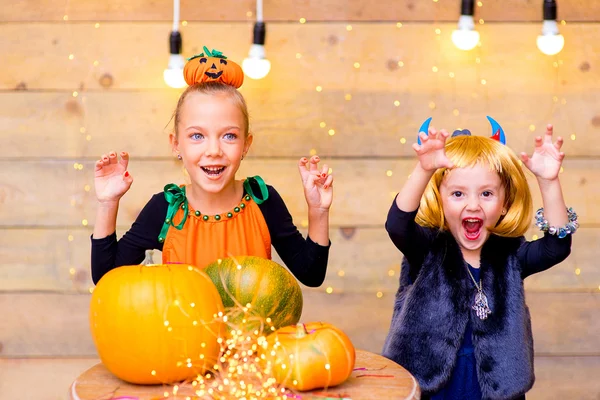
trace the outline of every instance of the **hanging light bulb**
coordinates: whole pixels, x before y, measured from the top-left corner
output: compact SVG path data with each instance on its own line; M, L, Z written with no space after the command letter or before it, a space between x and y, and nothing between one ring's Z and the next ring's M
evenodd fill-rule
M542 29L542 34L537 37L537 48L543 53L547 55L554 55L560 52L564 46L564 37L560 34L556 20L557 16L557 4L555 0L544 0L543 7L543 17L544 19Z
M270 61L266 59L264 46L266 33L266 26L262 19L262 0L257 0L257 10L256 14L257 18L253 31L253 44L252 44L247 58L244 59L242 63L242 69L247 76L253 79L262 79L269 73L271 66Z
M178 31L179 19L179 0L174 0L174 8L173 29L170 34L169 41L170 55L167 69L164 70L163 75L164 80L167 85L173 88L182 88L186 86L186 83L183 74L183 70L185 63L183 56L181 55L182 39L180 32Z
M458 49L466 51L473 49L479 42L480 37L478 32L476 31L473 17L474 13L474 0L461 0L461 15L458 21L458 28L452 32L451 40Z
M173 88L182 88L186 86L186 83L184 79L183 70L185 62L183 57L180 53L181 45L181 36L179 32L171 32L170 39L170 43L171 53L169 58L168 67L164 70L163 75L164 80L167 85Z

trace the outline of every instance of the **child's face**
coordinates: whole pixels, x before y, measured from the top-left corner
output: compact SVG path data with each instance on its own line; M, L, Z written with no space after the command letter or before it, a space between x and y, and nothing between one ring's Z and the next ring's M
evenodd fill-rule
M197 93L189 93L186 98L180 110L180 118L177 138L172 137L173 147L181 156L184 166L189 174L192 182L208 192L217 193L234 181L236 173L240 165L242 156L248 149L252 141L252 136L245 137L243 113L227 95L208 95Z
M499 176L495 171L491 171L487 165L479 163L469 168L456 168L450 171L444 178L440 186L440 193L445 218L452 234L457 241L463 252L479 252L489 236L488 227L494 227L502 216L505 199L505 191Z

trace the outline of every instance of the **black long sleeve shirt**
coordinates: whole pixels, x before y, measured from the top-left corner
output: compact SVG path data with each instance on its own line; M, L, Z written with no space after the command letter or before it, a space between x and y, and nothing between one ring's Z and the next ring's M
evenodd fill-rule
M284 263L297 279L306 286L317 287L323 283L326 273L330 245L322 246L312 241L309 237L305 239L294 224L291 216L283 200L277 191L271 186L267 185L268 191L268 198L259 207L265 219L270 235L272 244ZM91 266L93 282L96 284L104 274L118 266L140 264L144 259L146 250L156 249L162 251L164 245L157 240L166 216L168 205L163 192L154 195L142 210L130 229L118 241L116 232L104 238L91 239Z
M432 228L425 228L419 225L414 221L418 211L406 212L398 208L394 200L387 217L386 228L393 243L404 255L412 266L421 266L428 251L432 235L426 231ZM555 235L545 234L541 239L529 242L524 242L516 252L522 269L521 274L523 279L530 275L546 270L567 258L570 253L572 241L571 234L564 238L559 238ZM411 275L415 277L418 271L412 271Z

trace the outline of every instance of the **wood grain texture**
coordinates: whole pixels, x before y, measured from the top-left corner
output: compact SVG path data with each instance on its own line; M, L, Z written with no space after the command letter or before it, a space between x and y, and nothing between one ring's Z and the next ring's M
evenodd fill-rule
M13 161L0 161L0 170L12 172L0 175L0 226L35 227L82 226L84 219L89 226L93 225L96 211L96 203L93 186L93 161L87 161L80 163L76 160L42 160L20 161L18 170L13 168ZM335 226L383 226L390 206L395 195L416 164L414 160L391 159L329 159L323 156L321 161L332 168L335 181L335 198L330 215L330 222ZM164 185L171 182L182 183L186 181L181 166L174 160L138 160L133 154L128 168L134 179L132 187L120 202L118 225L129 226L153 194L162 192ZM297 159L245 159L237 175L241 177L260 175L281 194L297 226L304 227L307 219L307 208L297 168ZM561 181L567 204L575 208L582 224L600 224L600 213L596 204L600 194L600 186L595 184L600 166L600 160L565 160ZM533 175L528 173L535 208L541 206L540 194Z
M297 21L302 17L310 21L441 21L456 21L460 13L459 3L444 1L435 2L410 0L373 2L333 0L311 1L280 0L272 3L265 2L263 9L265 21ZM95 2L71 2L67 3L56 0L25 0L4 8L0 14L0 21L64 21L64 15L68 15L68 21L168 21L172 19L172 3L167 1L147 2L140 0L129 1L125 3L114 0ZM200 8L192 0L182 0L181 5L181 19L189 21L241 21L254 19L255 2L248 0L228 0L211 3L203 3ZM502 2L484 1L481 7L476 7L475 16L488 21L540 21L542 17L541 3L533 1L506 0ZM600 10L600 3L596 0L571 0L559 2L558 17L570 21L597 21Z
M4 260L0 267L0 291L45 291L65 293L86 293L93 286L90 273L90 242L91 228L65 228L33 229L21 228L17 229L0 230L0 259ZM332 227L330 237L332 242L327 275L321 290L331 287L334 293L356 292L374 295L379 292L385 295L393 294L397 289L402 254L393 245L383 227L346 227ZM549 270L529 277L525 282L526 289L531 292L563 291L568 292L589 292L598 291L600 287L600 270L595 267L597 256L596 247L600 240L600 228L581 228L574 237L572 253L565 261ZM152 257L155 263L161 263L161 252L155 251ZM277 253L273 251L274 260L284 265ZM540 234L536 229L532 229L526 237ZM118 229L119 236L126 231L124 227ZM303 235L307 234L306 229L300 229Z
M0 399L17 400L23 398L24 387L29 398L38 399L68 400L68 387L77 377L98 362L97 358L20 359L0 358ZM536 382L532 390L526 394L528 400L545 400L557 398L566 399L591 400L598 400L600 393L600 381L596 378L600 373L600 357L560 357L536 356L535 363ZM35 381L36 385L31 385L31 381Z
M549 113L554 95L563 98L581 97L592 99L592 90L599 87L598 69L594 68L600 56L591 43L596 43L600 28L598 24L568 24L560 28L567 44L558 57L545 56L536 48L536 40L541 28L539 24L516 24L517 23L478 26L482 46L466 53L455 48L450 39L456 24L407 24L398 29L395 23L353 24L350 32L345 23L271 24L266 48L272 71L262 80L245 79L242 92L260 89L266 101L273 93L283 91L313 93L315 102L331 101L324 95L336 96L338 107L345 107L344 95L371 91L392 93L399 97L391 100L390 114L419 111L416 116L432 111L429 109L429 100L441 104L440 94L453 94L457 107L465 115L476 114L489 105L490 99L504 99L519 96L539 96L535 102L538 113ZM168 93L181 91L169 89L163 81L163 70L168 66L168 38L171 27L168 23L141 23L141 22L102 24L98 29L93 24L71 24L38 23L26 26L27 37L3 43L4 68L0 71L0 89L79 91L83 97L85 90L113 91L161 89ZM203 46L215 47L239 64L248 55L252 23L191 23L183 29L183 54L186 58L201 52ZM24 29L20 24L0 24L0 36L21 37ZM406 95L418 93L429 98L420 104ZM393 100L399 100L403 107L393 108ZM322 86L322 92L316 93L316 85Z
M358 379L365 371L356 371L343 383L335 387L327 389L316 389L301 393L302 398L312 399L311 393L319 394L322 398L324 393L329 394L330 398L339 398L341 393L346 397L358 400L364 400L376 398L385 398L391 400L420 400L420 389L414 377L399 365L377 354L372 353L357 349L355 367L374 369L385 368L385 375L391 375L390 379ZM113 397L126 396L134 396L140 400L152 400L163 396L166 392L173 393L173 385L134 385L123 382L110 373L103 364L97 364L77 377L70 389L70 400L95 400L109 391ZM194 395L197 389L188 383L179 385L176 392L179 396Z
M301 157L313 149L323 156L348 157L415 157L411 146L421 123L429 116L433 116L433 127L450 129L467 128L477 135L489 135L491 131L485 115L491 114L504 127L509 145L513 150L531 152L535 136L542 134L547 122L554 123L556 135L565 137L564 149L568 158L596 157L600 152L599 128L590 122L600 113L587 94L569 96L565 105L559 104L552 114L552 95L536 93L513 93L486 99L474 99L464 93L456 96L449 90L435 95L436 109L431 111L427 105L433 99L430 90L408 94L373 90L354 93L351 101L346 103L342 89L320 94L313 90L275 91L257 89L245 91L251 117L251 129L255 136L249 157ZM111 150L126 150L136 158L171 157L168 136L172 129L171 118L177 99L177 93L166 91L114 91L85 93L85 103L74 99L70 92L0 92L0 104L5 117L0 127L0 138L4 144L0 149L0 159L19 160L25 158L95 158ZM402 107L394 107L394 101L400 99ZM453 115L453 109L461 110L458 116ZM334 129L334 135L330 137L329 129ZM574 133L576 141L570 138Z
M89 295L41 293L0 292L0 313L3 317L3 323L0 327L0 342L2 346L1 357L64 357L79 356L92 357L96 355L88 325ZM532 315L535 349L537 353L549 355L580 356L600 356L600 343L597 339L597 333L600 329L600 293L528 293L526 297ZM380 352L391 321L393 302L393 295L387 294L378 299L375 294L357 293L327 294L322 291L304 289L304 305L302 322L321 321L334 324L348 334L355 347L376 353Z
M568 399L595 400L600 399L600 381L594 377L600 375L600 357L535 357L535 367L536 381L533 388L527 395L527 400Z
M99 362L99 358L54 358L20 359L0 358L0 399L7 400L32 399L41 400L68 400L68 388L75 378L82 372Z

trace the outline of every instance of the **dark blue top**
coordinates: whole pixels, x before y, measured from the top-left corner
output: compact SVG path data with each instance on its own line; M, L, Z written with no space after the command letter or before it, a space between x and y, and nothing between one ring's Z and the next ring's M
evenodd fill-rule
M464 337L463 342L458 352L456 364L451 377L449 381L443 389L431 396L431 400L481 400L482 396L477 377L476 364L472 339L472 328L470 320L467 324ZM480 274L480 269L467 265L474 278L479 284ZM473 285L473 299L475 298L476 290L474 282Z
M457 353L457 361L450 379L443 389L430 397L423 395L422 400L432 399L437 400L481 400L482 396L477 378L476 363L472 338L472 328L470 320L467 324L463 342ZM399 209L394 200L386 221L386 229L393 243L404 255L412 265L422 265L424 259L429 250L428 235L424 233L425 229L414 222L418 210L407 212ZM572 239L570 235L562 239L555 235L544 234L541 239L530 242L524 242L516 252L522 269L521 274L523 279L533 274L546 270L566 258L570 251ZM469 266L474 278L479 282L480 270ZM476 288L472 281L473 290L472 299L475 300ZM524 400L526 396L522 396L511 400ZM474 313L468 313L470 317Z

